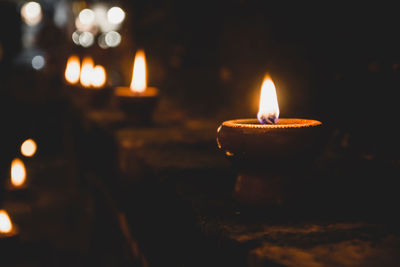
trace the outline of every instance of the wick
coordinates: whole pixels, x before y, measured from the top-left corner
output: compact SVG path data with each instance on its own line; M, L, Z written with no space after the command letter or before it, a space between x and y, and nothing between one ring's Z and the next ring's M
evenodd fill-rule
M268 113L270 114L259 114L257 115L258 121L262 124L274 124L278 123L278 117L274 114Z

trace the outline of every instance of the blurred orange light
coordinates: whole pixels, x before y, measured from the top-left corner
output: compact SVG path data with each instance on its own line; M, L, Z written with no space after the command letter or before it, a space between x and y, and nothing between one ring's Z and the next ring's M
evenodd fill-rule
M135 56L134 64L133 69L132 79L130 87L131 91L135 93L142 93L146 90L147 86L146 75L146 63L145 54L144 50L138 50Z
M8 214L5 210L0 210L0 233L5 233L3 234L9 233L12 231L13 227L12 223Z
M37 147L36 142L32 139L28 139L24 141L21 146L21 151L22 155L26 156L27 157L32 157L35 153L37 149Z
M85 57L82 62L82 67L80 77L80 82L83 87L89 87L92 85L93 77L94 60L90 57Z
M11 182L14 187L20 187L25 183L26 179L26 172L24 163L20 159L16 158L12 161L11 166Z
M65 78L67 82L71 84L75 84L79 81L80 75L80 61L78 56L73 55L71 56L70 56L67 62L66 70L65 71Z
M92 79L92 86L96 88L98 88L103 87L106 81L106 72L103 66L99 65L97 65L93 68Z

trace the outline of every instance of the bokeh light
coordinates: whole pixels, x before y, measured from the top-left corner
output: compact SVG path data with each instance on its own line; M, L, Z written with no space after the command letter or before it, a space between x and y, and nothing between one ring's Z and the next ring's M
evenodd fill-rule
M7 233L11 232L11 231L13 227L10 219L7 212L4 210L0 210L0 233Z
M95 16L94 12L90 9L83 9L79 14L79 21L84 25L89 25L93 24L94 20L95 20Z
M105 42L108 47L114 47L118 46L121 42L121 36L118 32L114 31L109 31L105 36Z
M11 166L11 181L12 185L16 187L20 187L25 183L26 179L26 172L25 165L21 159L17 158L16 158L12 161Z
M38 24L42 19L42 12L40 4L36 2L26 2L21 8L21 16L23 20L26 24L30 26L34 26Z
M90 32L82 32L79 36L79 44L84 47L90 47L94 42L94 37L92 33Z
M107 13L107 18L109 22L109 23L114 24L118 24L122 23L125 18L125 12L119 7L113 7L109 9Z
M31 157L36 153L37 147L36 142L32 139L28 139L24 141L21 146L21 151L22 155L23 155L27 157Z
M31 61L32 66L35 70L39 70L43 69L43 68L45 65L45 61L44 57L40 55L35 55L37 56L33 57L32 62Z

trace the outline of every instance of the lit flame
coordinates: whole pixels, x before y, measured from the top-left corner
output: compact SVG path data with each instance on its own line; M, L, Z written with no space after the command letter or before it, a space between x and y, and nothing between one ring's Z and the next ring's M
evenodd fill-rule
M106 72L103 66L99 65L97 65L93 68L93 72L92 79L93 77L92 83L93 87L98 88L103 87L106 81Z
M92 58L90 57L85 57L82 62L82 67L80 77L80 81L81 85L85 87L89 87L92 85L93 77L93 73L94 63Z
M12 223L9 217L7 212L4 210L0 210L0 233L10 233L12 231L13 227Z
M261 92L259 110L257 117L261 124L270 124L278 122L279 114L279 108L278 103L275 86L271 78L267 75L264 80L262 85Z
M142 93L146 90L147 86L146 77L146 65L145 54L143 50L138 50L135 56L131 85L130 86L131 90L135 93Z
M25 182L26 178L26 173L24 163L19 159L17 158L13 160L11 164L11 182L13 186L18 187L22 186Z
M80 77L80 61L78 56L72 55L74 56L70 56L67 62L67 64L65 72L65 78L68 83L73 84L77 83L79 81Z
M35 153L37 149L37 146L34 140L32 139L28 139L24 141L21 146L21 151L22 155L26 156L27 157L32 157Z

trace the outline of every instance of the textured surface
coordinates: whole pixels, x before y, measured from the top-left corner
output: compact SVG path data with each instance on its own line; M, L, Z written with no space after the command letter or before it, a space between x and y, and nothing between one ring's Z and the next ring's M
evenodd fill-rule
M92 111L89 120L92 125L97 125L111 139L103 139L115 142L117 176L109 177L100 172L96 179L103 181L107 190L125 217L133 247L138 248L150 265L161 266L166 264L192 266L375 266L381 264L388 266L398 266L399 233L394 226L396 221L391 211L397 200L396 193L387 186L394 185L399 166L395 163L349 156L348 151L338 151L335 143L328 146L326 151L313 170L307 174L307 179L297 180L289 190L289 194L299 200L294 205L278 208L257 208L240 205L231 197L236 174L216 146L215 137L218 122L208 121L190 121L173 125L144 128L123 127L115 128L104 126L104 121ZM386 196L381 196L385 190Z

